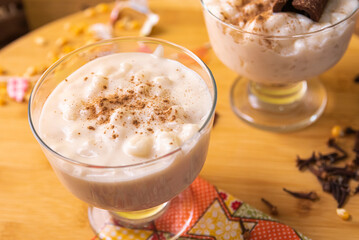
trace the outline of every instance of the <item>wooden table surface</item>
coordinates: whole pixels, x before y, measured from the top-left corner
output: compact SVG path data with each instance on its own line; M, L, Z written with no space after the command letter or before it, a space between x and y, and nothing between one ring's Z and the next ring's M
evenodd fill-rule
M299 172L295 166L296 155L309 156L313 150L328 151L325 143L329 136L331 127L337 124L345 126L350 125L359 129L359 84L355 84L353 80L359 72L359 38L354 36L344 57L335 67L320 76L328 92L328 104L322 117L313 125L297 132L281 134L263 131L249 126L237 118L231 110L229 103L229 91L236 74L223 65L212 52L208 65L213 72L218 85L218 102L217 111L220 117L212 133L209 154L201 175L205 179L264 212L269 212L260 200L262 196L278 206L280 212L278 219L310 237L317 240L340 239L359 239L359 195L352 197L345 207L352 215L351 221L344 222L336 214L336 203L330 195L323 193L314 176L307 172ZM87 220L87 205L70 194L59 182L31 132L28 124L26 103L9 102L6 106L0 107L0 239L91 239L94 235ZM62 28L66 22L105 21L108 17L108 13L87 21L82 12L57 21L35 31L13 43L0 51L0 67L6 69L10 75L21 75L28 66L43 66L49 62L47 54L56 48L53 42L60 36L72 36ZM150 1L152 9L162 17L152 36L165 39L192 49L201 46L208 41L199 1L185 0ZM318 202L308 203L292 198L282 191L283 187L303 191L316 190L321 197ZM36 36L42 36L50 42L44 47L37 46L34 42ZM72 45L85 40L85 36L79 36L71 40ZM348 149L353 140L346 140Z

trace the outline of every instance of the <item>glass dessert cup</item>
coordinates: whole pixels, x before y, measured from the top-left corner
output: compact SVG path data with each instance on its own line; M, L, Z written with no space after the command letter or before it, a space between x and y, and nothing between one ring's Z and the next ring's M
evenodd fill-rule
M291 131L305 127L316 121L324 111L327 101L327 95L324 87L319 80L317 76L334 66L342 57L347 48L355 27L355 20L358 14L358 9L354 9L352 13L340 22L326 27L320 30L305 34L288 36L273 36L247 32L218 18L210 11L202 0L203 9L205 21L211 44L217 57L228 67L240 75L235 81L231 88L230 99L232 109L239 118L256 127L267 130L276 131Z
M182 218L167 228L171 239L175 239L184 231L191 220L193 211L192 196L190 185L198 175L205 161L208 148L210 132L212 128L217 96L216 84L211 72L205 64L193 53L182 47L163 40L138 37L124 37L104 41L83 47L67 55L52 65L41 77L34 87L29 102L28 114L30 126L35 137L39 143L44 153L62 184L77 197L90 205L88 213L90 223L94 231L98 234L108 224L116 225L124 227L154 229L153 222L166 221L172 216L182 210ZM178 148L167 154L154 159L149 159L142 162L129 165L105 166L87 164L64 156L50 147L43 139L39 131L39 122L41 113L47 98L60 82L80 67L98 57L123 52L154 52L158 46L163 46L163 54L165 58L176 60L197 73L205 82L212 97L210 104L211 108L205 121L198 131Z

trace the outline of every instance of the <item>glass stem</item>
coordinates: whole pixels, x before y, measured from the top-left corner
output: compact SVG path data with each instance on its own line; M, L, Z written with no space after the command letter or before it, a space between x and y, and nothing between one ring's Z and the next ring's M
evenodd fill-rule
M116 211L110 212L116 223L120 225L131 227L138 227L142 225L146 224L157 218L161 215L166 211L169 204L169 201L158 206L151 208L143 210L136 211L122 212Z
M300 101L306 93L307 89L307 81L302 81L294 84L280 85L268 85L257 83L250 81L248 86L249 96L250 103L253 108L260 109L264 109L268 111L277 112L282 112L287 109L291 109L296 106L296 103Z

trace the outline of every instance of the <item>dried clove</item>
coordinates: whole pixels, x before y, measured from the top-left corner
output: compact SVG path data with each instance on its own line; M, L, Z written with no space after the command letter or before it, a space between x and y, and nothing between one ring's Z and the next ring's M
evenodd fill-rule
M336 141L336 138L330 138L327 142L328 147L335 149L335 151L326 154L318 153L317 157L313 152L311 157L307 159L301 159L297 156L297 167L301 170L306 168L316 176L322 187L323 191L331 194L337 202L338 208L341 208L345 204L349 197L351 192L350 185L351 178L359 182L359 130L354 129L351 127L346 127L343 132L343 136L355 135L355 141L353 149L355 156L353 160L346 163L344 167L340 167L333 165L339 161L348 158L348 154L344 149L340 147ZM312 192L304 193L292 192L286 189L282 189L297 198L312 199L316 199L319 197ZM359 184L352 193L354 194L359 193Z
M353 164L356 168L359 167L359 154L357 154L355 158L355 160L354 158L352 162Z
M309 169L315 176L320 178L321 179L325 180L326 179L328 175L327 174L322 167L318 168L313 166L310 166Z
M344 176L349 178L353 178L356 179L357 177L357 172L350 170L347 166L343 167L336 167L325 165L322 166L322 167L324 171L326 171L328 174L333 175Z
M342 149L337 143L335 139L336 138L329 138L327 143L328 147L329 147L333 148L337 150L345 155L347 155L347 152Z
M340 156L336 157L336 161L342 160L347 158L348 156L347 152L345 151L337 144L335 139L334 138L330 138L327 143L328 147L334 148L335 149L342 153L342 156Z
M319 198L316 192L312 191L308 193L296 192L291 191L286 189L287 188L283 188L283 192L284 191L297 198L303 199L307 199L313 201L315 201L319 199Z
M347 135L351 135L356 133L358 131L356 130L351 127L346 127L344 131L344 134Z
M354 194L355 194L359 193L359 184L355 189L353 193Z
M354 79L354 83L359 83L359 73Z
M357 131L355 137L355 141L353 150L356 154L358 158L359 152L359 131Z
M337 207L339 208L343 207L344 204L349 194L350 190L349 191L349 186L346 186L335 181L332 181L331 184L332 194L335 199L336 200L338 205Z
M313 152L310 158L306 159L301 159L298 155L297 157L297 161L296 159L297 166L301 171L305 169L306 168L307 168L312 164L316 163L317 159L316 160L315 152Z
M213 127L216 125L219 117L219 115L216 111L215 114L213 122Z
M338 161L343 159L342 156L340 158L339 155L337 152L333 152L331 153L325 154L319 153L319 159L322 160L328 160L331 162L329 163L334 163Z
M261 200L265 205L269 207L270 211L271 216L272 215L276 215L274 216L278 215L278 210L276 206L275 206L267 200L263 198L261 198Z
M250 238L250 231L245 227L243 222L241 217L239 220L242 233L243 239L245 240L249 240Z

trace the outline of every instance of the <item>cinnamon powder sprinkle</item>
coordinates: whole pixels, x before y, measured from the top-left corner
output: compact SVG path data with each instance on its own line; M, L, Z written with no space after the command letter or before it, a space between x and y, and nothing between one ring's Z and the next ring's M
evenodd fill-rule
M96 97L87 102L82 102L83 108L87 110L87 120L96 120L96 124L105 124L109 122L112 115L117 111L116 122L120 119L127 119L126 115L130 114L133 116L133 120L129 123L137 128L141 125L151 125L158 122L163 123L176 120L178 114L176 110L173 111L172 106L176 105L170 98L168 93L164 92L160 97L153 94L148 94L140 91L138 92L131 89L117 89L116 93L105 97ZM150 84L149 91L156 86ZM124 126L126 125L126 121L120 123ZM124 110L119 112L118 109ZM111 126L112 129L115 126Z
M88 129L91 130L95 130L95 127L91 126L88 126Z

